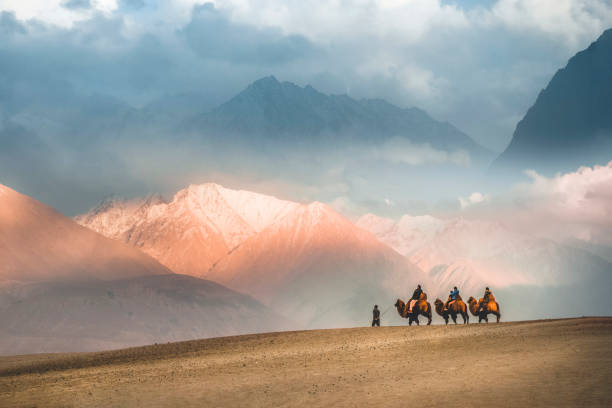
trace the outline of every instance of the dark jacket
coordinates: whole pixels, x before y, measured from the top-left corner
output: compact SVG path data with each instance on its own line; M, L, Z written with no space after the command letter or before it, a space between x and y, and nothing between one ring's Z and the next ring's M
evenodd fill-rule
M450 296L452 300L456 300L458 295L459 295L459 290L454 290L450 292Z
M414 290L414 292L411 299L418 300L419 300L422 293L423 293L422 289L418 288Z
M374 320L378 320L380 317L380 310L378 308L374 308L376 309L373 309L373 318Z

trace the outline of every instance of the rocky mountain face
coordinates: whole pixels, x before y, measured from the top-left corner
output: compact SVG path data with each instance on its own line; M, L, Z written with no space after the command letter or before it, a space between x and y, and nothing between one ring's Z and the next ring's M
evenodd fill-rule
M493 169L521 169L528 168L550 173L571 169L583 165L606 164L612 155L612 29L609 29L587 48L570 59L567 65L556 73L545 89L541 91L536 101L516 127L511 143L493 164Z
M103 236L79 225L46 205L0 184L0 323L0 354L98 350L189 339L296 328L297 326L250 297L209 281L174 273L151 257L127 244ZM127 206L123 210L135 217L139 208ZM154 207L157 200L150 199L145 202Z

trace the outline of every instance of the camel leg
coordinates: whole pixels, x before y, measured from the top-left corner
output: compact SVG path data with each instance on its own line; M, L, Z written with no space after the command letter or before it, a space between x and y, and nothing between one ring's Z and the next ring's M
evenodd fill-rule
M453 314L452 316L451 314L451 317L455 325L457 324L456 317L457 316Z
M428 317L428 321L427 325L431 325L432 319L432 314L431 310L430 310L427 316Z

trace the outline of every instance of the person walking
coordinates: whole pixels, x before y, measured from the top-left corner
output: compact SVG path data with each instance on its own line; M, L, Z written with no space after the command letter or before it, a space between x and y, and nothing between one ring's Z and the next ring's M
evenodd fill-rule
M379 310L377 305L374 305L374 308L372 312L373 314L372 327L376 326L380 327L380 310Z

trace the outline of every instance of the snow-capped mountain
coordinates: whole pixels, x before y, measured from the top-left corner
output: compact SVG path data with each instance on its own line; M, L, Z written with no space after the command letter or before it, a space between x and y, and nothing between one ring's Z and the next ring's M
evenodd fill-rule
M394 296L405 297L417 283L425 283L425 275L402 256L322 203L300 204L250 192L230 190L215 184L205 184L180 190L169 203L151 203L140 201L107 203L76 219L83 224L140 248L176 272L185 273L212 280L252 296L292 319L315 327L360 324L374 303L389 303Z
M573 288L574 292L584 295L586 288L592 285L599 286L604 282L611 282L612 264L601 258L583 250L514 231L499 222L458 218L443 220L430 217L416 217L404 216L398 222L368 214L358 220L357 225L372 232L380 240L408 257L410 261L428 273L433 285L441 290L441 295L446 295L446 291L456 285L467 295L480 294L485 286L491 286L494 290L507 289L512 293L513 288L551 288L551 294L562 288ZM590 312L583 302L584 313Z
M152 256L175 272L195 276L201 276L207 272L211 266L240 244L295 208L298 204L264 195L241 190L230 190L216 184L211 183L200 185L192 185L176 193L171 202L165 202L159 198L127 201L118 200L106 201L88 213L74 218L78 223L110 237L127 243L138 248Z

